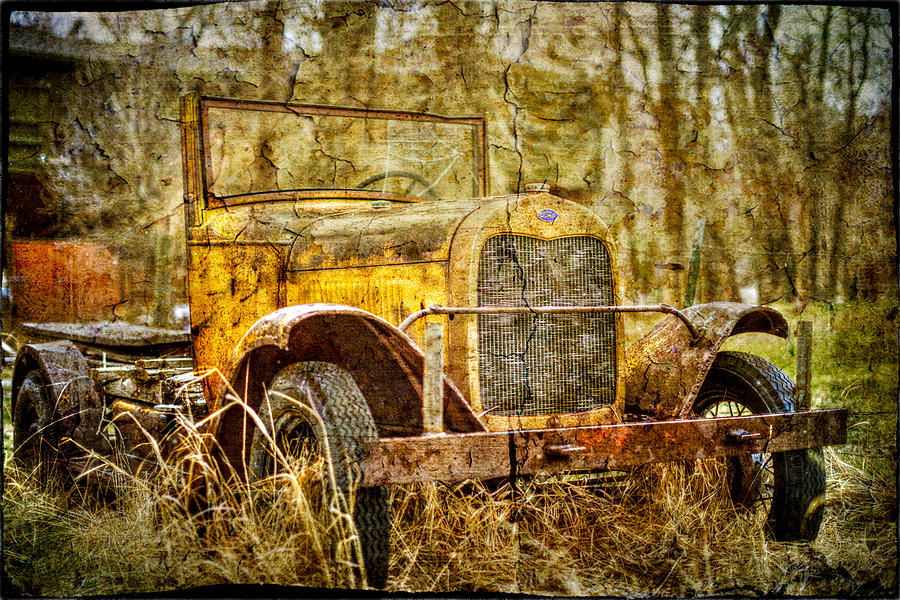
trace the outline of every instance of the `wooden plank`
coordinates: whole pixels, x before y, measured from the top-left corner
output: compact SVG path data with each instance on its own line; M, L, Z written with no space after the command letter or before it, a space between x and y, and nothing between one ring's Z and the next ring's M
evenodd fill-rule
M365 486L428 481L452 482L507 476L513 467L519 475L567 471L626 468L648 463L709 458L747 453L773 452L846 443L846 409L831 410L709 419L696 419L572 428L506 432L490 432L426 437L381 439L367 444L363 468Z
M177 345L187 346L190 342L190 335L188 331L157 328L117 321L99 321L95 322L62 322L24 323L23 328L28 333L58 339L67 339L93 345L124 348L129 347L143 347Z

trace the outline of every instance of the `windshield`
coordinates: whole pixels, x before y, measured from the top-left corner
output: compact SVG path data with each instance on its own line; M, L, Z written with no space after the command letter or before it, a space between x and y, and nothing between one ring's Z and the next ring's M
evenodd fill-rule
M480 118L451 118L423 114L206 98L204 108L207 191L216 199L252 201L267 193L338 190L367 190L394 197L434 199L486 195L484 172L484 121Z

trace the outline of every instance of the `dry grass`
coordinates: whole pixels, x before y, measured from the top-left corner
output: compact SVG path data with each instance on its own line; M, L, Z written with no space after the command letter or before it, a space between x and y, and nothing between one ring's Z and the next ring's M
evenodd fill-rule
M732 595L897 596L897 504L895 415L897 389L895 323L878 330L875 342L862 337L869 329L852 313L821 309L823 320L816 320L824 340L814 371L820 379L816 405L851 407L851 446L824 450L829 483L822 528L814 544L772 542L760 522L733 508L723 489L719 463L655 465L629 472L617 483L591 489L568 477L524 482L515 493L505 484L492 491L477 483L454 487L432 484L400 486L391 492L394 514L388 589L422 592L488 591L572 595L649 596ZM209 442L193 429L180 453L156 472L124 477L115 499L102 501L51 486L48 490L10 461L5 462L3 500L3 565L6 594L76 596L158 591L224 583L263 583L348 588L364 586L357 568L359 553L347 503L331 497L322 501L318 481L327 465L290 465L280 477L257 483L225 484L232 474L219 472L205 452ZM205 510L198 510L188 490L206 490ZM790 359L791 339L772 353ZM878 449L895 451L877 460L863 456ZM853 367L837 358L851 355L866 362ZM756 347L740 348L767 355Z
M10 591L31 595L61 596L134 593L229 583L303 584L318 587L364 587L359 558L359 546L346 498L320 483L330 470L324 460L306 464L284 460L277 476L253 483L220 469L208 450L216 448L212 438L184 419L185 440L165 463L155 447L160 465L148 472L132 474L97 456L95 468L112 474L116 481L114 492L87 483L67 488L55 480L41 486L36 473L24 471L17 461L8 461L4 473L4 572Z
M173 589L224 583L296 583L299 572L307 585L326 587L354 587L360 582L346 560L334 559L325 540L335 535L350 539L342 520L330 518L295 500L305 496L292 494L273 494L271 490L251 490L254 499L239 493L202 516L192 515L165 494L136 486L121 493L113 504L87 507L70 503L66 495L40 491L32 480L16 481L24 474L8 470L6 475L4 559L11 590L27 594L55 596L114 594Z
M479 484L455 487L427 484L398 487L393 492L394 522L389 589L412 591L487 591L574 595L755 595L890 594L896 587L896 491L889 483L877 481L828 452L829 490L823 529L814 545L777 543L767 539L761 523L746 511L735 511L722 488L721 465L712 461L698 465L660 464L633 471L617 483L595 489L558 478L540 482L522 482L514 494L506 483L491 492ZM279 478L248 486L221 486L211 470L209 508L200 514L188 505L187 460L211 464L198 453L147 477L130 478L114 501L83 500L59 489L41 489L31 475L7 464L4 497L4 565L11 591L23 594L65 596L158 591L224 583L265 583L347 588L363 586L356 569L355 534L344 513L318 500L320 468L293 468Z
M896 587L896 539L890 507L895 504L891 487L875 487L861 472L845 473L847 465L829 453L830 486L839 494L827 500L825 528L815 544L777 543L767 538L761 520L745 511L736 511L722 488L721 464L709 461L694 469L681 464L654 465L629 473L616 487L599 491L561 480L527 486L516 499L507 487L491 496L483 487L468 495L436 485L401 489L394 495L397 518L391 583L398 589L421 591L467 590L575 595L648 596L870 593L883 594ZM847 522L862 510L872 511L864 539L860 535L861 521ZM876 555L859 547L861 543L873 544L880 553ZM873 495L866 503L861 498L871 490Z

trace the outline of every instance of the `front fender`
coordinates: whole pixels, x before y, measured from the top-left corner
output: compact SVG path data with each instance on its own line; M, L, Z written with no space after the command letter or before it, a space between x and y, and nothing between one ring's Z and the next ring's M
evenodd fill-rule
M424 354L409 337L387 321L361 309L335 304L307 304L286 307L275 311L258 320L247 332L233 351L224 375L230 386L252 409L257 410L264 396L265 387L283 367L295 362L316 361L332 363L348 371L355 381L371 410L380 437L419 435L423 432L422 411L422 378L424 370ZM223 412L210 428L233 466L240 468L242 452L241 442L250 443L243 433L251 425L245 422L244 411L236 407ZM444 376L444 430L450 432L484 431L484 427L452 382ZM220 386L216 407L226 406L228 386Z
M683 311L699 331L699 339L693 343L685 326L673 315L662 321L648 334L625 351L625 411L631 413L648 414L657 419L684 417L688 414L704 380L724 341L729 337L740 333L755 332L769 333L784 338L788 335L788 323L778 311L765 306L750 306L728 301L697 305Z

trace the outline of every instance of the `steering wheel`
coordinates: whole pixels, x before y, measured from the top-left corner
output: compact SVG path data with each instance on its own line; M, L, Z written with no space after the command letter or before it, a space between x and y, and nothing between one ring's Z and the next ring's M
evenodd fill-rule
M373 183L382 179L393 178L407 179L411 181L403 193L404 196L412 196L411 191L419 185L423 188L420 197L425 196L434 199L438 199L432 188L434 184L429 182L419 175L408 171L386 171L367 178L356 186L356 189L365 189Z

